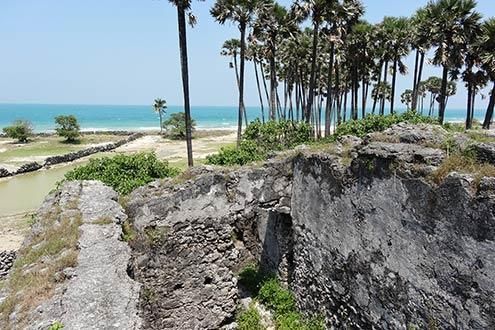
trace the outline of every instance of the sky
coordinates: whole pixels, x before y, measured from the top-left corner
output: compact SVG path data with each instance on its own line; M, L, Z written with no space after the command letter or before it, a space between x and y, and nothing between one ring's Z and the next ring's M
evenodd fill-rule
M157 97L165 98L170 105L182 105L182 99L176 9L166 0L0 0L0 103L90 104L117 104L134 105L149 104ZM229 60L219 54L224 41L231 38L239 38L238 28L232 24L220 25L211 18L209 10L214 2L210 0L203 1L193 1L193 10L199 21L197 27L188 30L189 64L192 105L235 105L238 99L233 70L228 67ZM410 16L417 8L426 4L428 0L363 0L366 7L365 19L374 23L381 21L384 16ZM258 106L256 84L251 63L247 63L246 84L246 105ZM495 16L495 7L492 0L478 0L478 10L486 17ZM466 91L460 84L458 94L449 100L449 107L464 108ZM398 100L403 89L411 88L411 76L398 78ZM427 66L424 77L440 74L440 69ZM411 73L414 68L414 60L411 55L406 61ZM476 107L484 107L488 100L479 100ZM281 4L290 6L291 0L280 0Z

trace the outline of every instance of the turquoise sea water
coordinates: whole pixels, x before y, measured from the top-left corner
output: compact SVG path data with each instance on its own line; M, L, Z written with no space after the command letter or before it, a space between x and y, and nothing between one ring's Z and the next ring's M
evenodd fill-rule
M52 131L54 127L54 116L72 114L77 117L83 130L159 130L159 122L158 117L153 111L151 106L133 105L60 105L38 104L0 104L0 129L11 124L15 119L23 119L31 121L36 132L43 132ZM237 108L221 106L194 106L190 109L199 129L235 129L237 122ZM465 110L457 109L448 109L446 113L446 121L461 122L465 119ZM260 117L260 109L256 107L247 107L248 121ZM165 118L172 113L184 111L181 106L169 106ZM475 119L483 120L484 110L475 110Z

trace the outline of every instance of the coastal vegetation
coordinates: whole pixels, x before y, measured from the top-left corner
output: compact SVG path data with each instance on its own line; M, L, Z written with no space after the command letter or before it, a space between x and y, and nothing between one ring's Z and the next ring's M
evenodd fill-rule
M55 121L56 125L55 130L58 135L66 139L67 142L72 143L76 142L80 135L80 126L77 119L74 115L62 115L55 117Z
M5 127L4 126L3 131L6 135L6 136L11 138L17 140L22 143L27 143L29 139L33 134L33 130L32 125L29 121L23 120L15 120L11 126Z
M164 133L163 132L163 115L164 115L167 108L167 104L166 101L160 98L158 98L154 100L153 108L154 112L158 114L159 115L160 127L160 134Z
M65 176L65 180L69 181L74 180L99 180L115 189L119 193L124 195L128 194L137 187L142 186L154 180L168 177L172 177L178 174L179 170L168 165L168 162L159 160L154 153L139 153L128 155L123 154L112 157L105 157L90 160L88 164L76 168L69 172Z
M173 113L167 120L163 122L162 126L165 130L166 136L172 139L179 140L185 140L187 136L186 131L186 122L184 113ZM194 133L196 125L195 120L191 118L191 123L190 121L191 128L191 132Z

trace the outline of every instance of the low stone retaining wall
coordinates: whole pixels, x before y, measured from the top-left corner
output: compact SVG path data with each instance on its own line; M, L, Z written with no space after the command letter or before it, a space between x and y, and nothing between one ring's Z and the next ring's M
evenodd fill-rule
M14 251L4 251L0 252L0 279L1 279L7 276L9 272L12 267L16 257L16 252Z
M143 133L134 133L126 138L113 143L109 143L104 145L97 146L88 148L62 155L49 157L46 158L43 164L36 162L31 162L23 165L13 173L4 168L0 168L0 178L5 177L31 172L38 170L42 168L47 167L58 164L70 162L96 153L105 152L113 150L119 147L137 139L143 136ZM123 136L125 132L121 132Z

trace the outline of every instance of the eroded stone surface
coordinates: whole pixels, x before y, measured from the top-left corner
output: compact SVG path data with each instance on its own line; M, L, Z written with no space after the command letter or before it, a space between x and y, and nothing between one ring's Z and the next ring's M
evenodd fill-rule
M116 201L118 196L112 189L98 182L92 181L85 182L70 182L64 185L58 195L48 199L43 208L54 208L61 200L76 196L79 200L77 207L81 214L82 224L80 228L79 251L76 267L64 271L65 280L57 288L53 297L36 308L31 317L28 329L46 329L55 321L61 322L65 329L141 329L141 320L138 314L137 303L141 286L127 275L127 266L130 256L130 247L120 239L122 234L120 224L126 217L120 206Z

